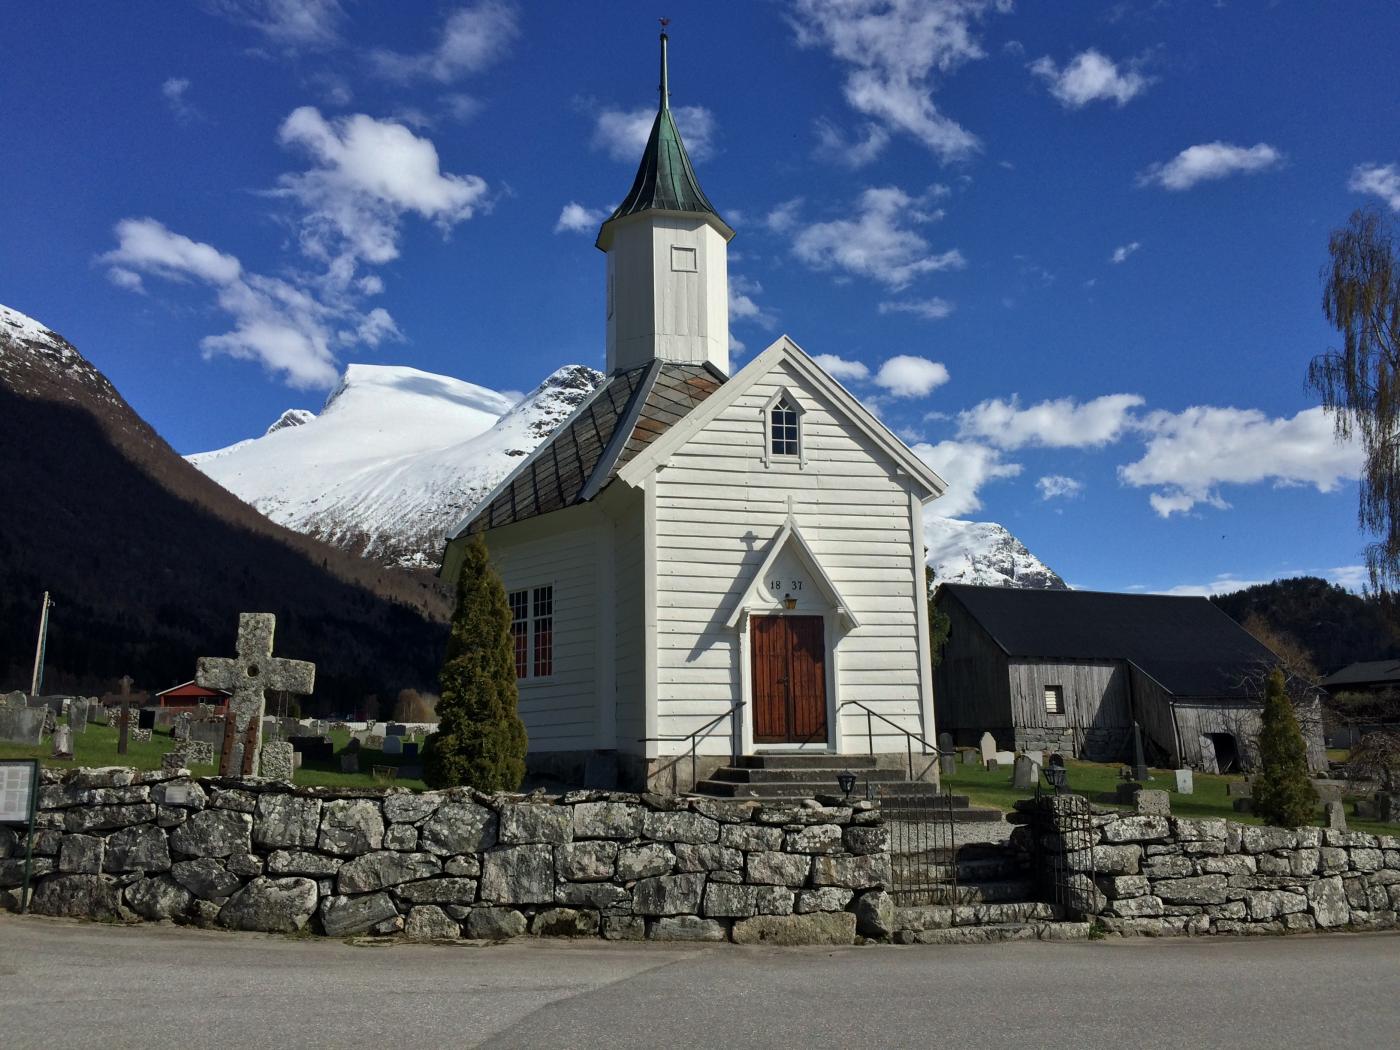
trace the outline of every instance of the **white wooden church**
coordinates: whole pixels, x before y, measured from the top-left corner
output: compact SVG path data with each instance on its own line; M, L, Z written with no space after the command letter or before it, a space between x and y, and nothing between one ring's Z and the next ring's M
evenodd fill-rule
M471 534L482 533L509 595L522 717L529 732L531 771L634 788L685 790L739 756L789 751L878 757L878 764L904 769L909 751L935 740L923 551L923 505L944 492L945 482L786 335L730 376L726 247L734 234L701 190L669 108L665 35L662 39L660 106L632 189L601 228L595 245L606 254L606 382L462 521L449 539L442 575L454 581Z

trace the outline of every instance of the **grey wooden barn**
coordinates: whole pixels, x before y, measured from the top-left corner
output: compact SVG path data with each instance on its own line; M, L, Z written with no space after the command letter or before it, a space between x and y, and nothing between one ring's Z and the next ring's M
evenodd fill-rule
M935 672L936 723L960 745L972 745L988 730L1005 750L1053 750L1098 762L1130 759L1132 726L1136 720L1156 761L1217 773L1256 765L1263 679L1278 658L1206 598L1062 590L1050 591L944 584L936 591L935 604L952 624ZM1304 719L1311 750L1321 757L1320 729L1315 720Z

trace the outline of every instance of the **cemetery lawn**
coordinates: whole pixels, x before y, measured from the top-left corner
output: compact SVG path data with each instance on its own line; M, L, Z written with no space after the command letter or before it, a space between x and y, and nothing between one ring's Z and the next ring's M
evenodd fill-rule
M1234 812L1233 799L1226 796L1226 783L1241 781L1243 777L1194 773L1194 794L1181 795L1172 790L1175 785L1174 771L1152 769L1153 781L1146 786L1169 791L1172 815L1190 818L1224 818L1246 824L1262 825L1264 821L1254 814ZM1012 787L1012 771L1008 768L989 772L978 766L963 765L960 759L955 774L943 777L943 784L957 793L968 795L973 805L991 806L1004 811L1010 811L1015 801L1032 796L1033 792ZM1111 801L1120 779L1121 763L1096 763L1067 759L1069 791L1084 795L1096 804L1127 810L1133 807ZM1379 834L1397 834L1397 825L1354 819L1348 806L1347 822L1350 829ZM1316 823L1323 824L1323 809L1319 803L1316 813Z
M63 769L81 767L124 766L150 770L160 770L163 755L175 745L167 730L154 730L150 742L129 741L127 755L119 755L117 751L118 728L89 722L86 732L74 734L74 758L70 760L52 759L52 742L47 739L39 746L31 746L0 741L0 759L37 758L47 768ZM340 773L338 756L333 763L296 770L294 783L304 786L355 787L396 786L425 791L427 785L419 779L376 780L371 771L374 766L399 767L403 756L362 749L360 753L361 772L357 774ZM217 776L217 765L196 765L190 768L195 776ZM349 742L349 731L336 731L331 734L338 752Z

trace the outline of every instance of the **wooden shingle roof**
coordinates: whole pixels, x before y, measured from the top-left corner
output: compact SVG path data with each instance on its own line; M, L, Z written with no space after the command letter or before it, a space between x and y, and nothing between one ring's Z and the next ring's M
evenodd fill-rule
M455 535L483 532L588 501L616 477L616 471L718 389L726 377L710 366L658 362L613 374L577 412L544 441L486 501L474 510Z

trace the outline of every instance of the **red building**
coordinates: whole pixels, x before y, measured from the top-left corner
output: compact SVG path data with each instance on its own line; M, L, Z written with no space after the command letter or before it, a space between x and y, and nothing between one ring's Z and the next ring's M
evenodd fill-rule
M191 680L155 694L154 705L169 708L195 708L201 703L213 705L220 714L225 713L230 694L224 690L204 688Z

